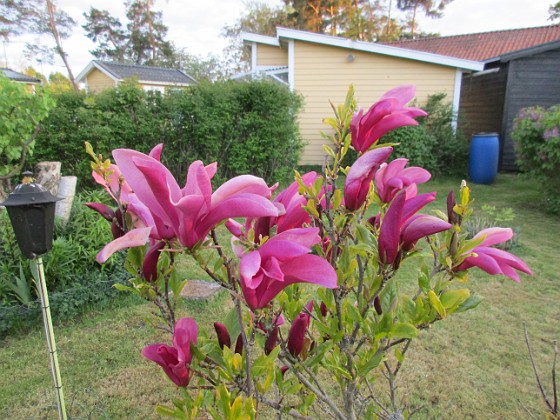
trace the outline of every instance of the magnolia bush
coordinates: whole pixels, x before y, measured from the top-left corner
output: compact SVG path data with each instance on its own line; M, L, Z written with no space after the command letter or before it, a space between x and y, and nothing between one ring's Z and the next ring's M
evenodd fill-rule
M114 238L96 257L101 264L117 251L128 248L127 269L133 276L129 286L122 287L158 305L160 326L170 332L169 342L145 346L142 355L160 366L181 393L171 406L158 406L158 413L184 419L208 416L217 419L255 418L259 414L279 418L284 414L297 418L405 418L408 413L396 397L396 380L412 340L432 324L477 306L481 299L464 286L472 267L520 281L518 272L532 273L518 257L492 246L512 238L511 228L488 228L469 239L461 224L471 215L469 188L463 183L457 201L452 191L447 198L447 209L431 215L420 211L435 199L436 193L418 194L417 185L428 181L431 173L419 167L408 167L406 158L386 162L393 150L391 145L378 146L378 139L395 128L417 124L415 118L426 114L422 110L405 105L414 97L414 86L402 86L388 92L367 111L357 109L351 88L344 103L335 109L335 117L324 120L332 128L323 172L295 173L295 181L282 191L251 175L237 176L213 190L211 181L218 164L191 163L182 187L160 161L163 145L158 145L147 155L130 149L113 150L114 164L88 150L93 159L93 175L115 202L114 208L99 203L88 203L111 223ZM178 255L192 258L211 278L229 292L233 310L223 320L215 320L213 331L202 331L193 318L176 319L177 298L186 281L177 274ZM417 255L418 275L406 285L396 276L404 262ZM350 149L357 151L357 160L348 168L340 164ZM218 228L231 232L231 244L219 242Z

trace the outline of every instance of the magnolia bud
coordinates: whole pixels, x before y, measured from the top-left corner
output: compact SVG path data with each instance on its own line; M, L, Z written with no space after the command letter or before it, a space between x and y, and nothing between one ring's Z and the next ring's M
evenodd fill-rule
M300 313L293 322L289 332L287 346L290 353L294 356L298 356L301 352L303 348L305 335L307 328L309 315L302 313Z
M381 301L379 295L375 297L374 302L374 306L375 310L378 315L382 315L382 310Z
M454 210L455 204L456 206L456 201L454 191L450 191L447 197L447 210L448 222L452 224L456 224L457 222L457 215Z
M158 277L157 264L160 255L160 251L165 247L165 242L159 241L154 245L150 247L144 258L142 269L144 277L147 281L151 282L156 281Z
M225 345L228 349L231 345L231 339L228 331L225 325L221 323L215 322L214 327L216 331L219 344L221 349L223 349Z
M235 349L235 353L241 354L242 356L243 352L243 339L241 334L239 334L236 341Z
M326 317L328 313L328 310L326 304L323 302L321 302L320 309L321 313L323 317Z
M269 355L276 346L277 345L278 333L278 328L276 325L269 333L266 340L265 345L265 355Z

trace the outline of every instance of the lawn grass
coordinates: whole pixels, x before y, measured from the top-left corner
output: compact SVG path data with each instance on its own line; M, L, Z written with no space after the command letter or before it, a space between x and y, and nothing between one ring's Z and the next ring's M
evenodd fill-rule
M473 311L453 316L421 334L413 343L398 381L399 395L412 406L423 406L416 418L447 418L508 419L527 418L528 409L538 418L542 418L543 409L523 337L523 322L527 323L542 374L548 386L552 357L552 348L548 341L560 337L560 300L559 265L556 249L560 232L560 219L546 214L533 183L513 175L500 175L492 186L471 185L476 205L491 204L499 208L512 207L516 217L513 224L520 227L520 242L513 252L525 260L535 273L533 279L524 275L520 285L506 278L492 278L475 269L467 286L486 299ZM115 302L115 307L101 312L94 310L70 324L56 326L56 331L63 382L73 417L109 418L155 418L154 407L157 403L168 403L176 394L175 388L156 365L143 359L140 354L141 347L156 342L168 342L168 336L150 327L146 320L152 308L148 305L126 300ZM9 337L0 343L0 418L54 418L57 413L51 408L54 398L44 335L41 329L37 329L25 335ZM191 316L201 324L201 328L211 332L211 323L222 318L229 304L228 295L221 293L209 301L190 301L181 305L179 316ZM438 202L433 208L443 208L447 191L452 188L458 189L460 180L437 179L422 187L422 191L438 190ZM184 271L194 278L203 277L188 264ZM409 273L416 269L411 263ZM405 278L402 282L416 282Z

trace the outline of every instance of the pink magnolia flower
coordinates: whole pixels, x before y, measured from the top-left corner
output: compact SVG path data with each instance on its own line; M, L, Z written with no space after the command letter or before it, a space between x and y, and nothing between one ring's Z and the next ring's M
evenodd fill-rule
M300 228L285 231L268 240L258 249L242 256L240 260L240 266L241 288L248 306L253 310L266 307L269 302L288 285L299 282L312 283L330 288L337 288L337 278L335 270L327 261L317 255L310 255L312 246L321 242L318 228Z
M192 356L190 348L191 344L197 345L198 328L196 322L190 318L182 318L176 322L174 329L173 340L173 346L169 346L165 344L155 344L147 346L143 349L142 354L146 358L155 362L161 366L168 377L178 386L185 387L189 384L190 376L190 364L192 360Z
M185 186L181 189L170 172L159 160L160 147L150 156L130 149L118 149L112 152L119 169L134 193L130 195L130 209L138 216L149 231L149 237L153 240L167 240L177 238L182 246L191 247L206 237L210 230L220 221L235 217L257 217L278 216L278 208L270 202L271 190L262 179L249 175L238 176L226 182L212 194L211 178L215 175L217 168L216 162L205 167L201 161L195 161L190 165ZM102 262L118 249L140 245L138 236L130 237L136 228L122 237L118 247L111 243L98 256L98 261Z
M454 268L455 271L463 271L475 266L492 275L502 274L517 282L521 281L516 269L530 275L533 274L527 265L519 258L503 250L491 246L507 241L513 237L513 231L509 228L503 228L495 227L481 230L473 239L484 238L483 242L467 254L473 254L466 257L461 264Z
M393 149L390 147L382 147L366 152L355 161L348 172L345 183L344 192L345 207L350 211L354 211L360 208L365 201L372 181L376 172L382 163L386 161Z
M350 131L352 138L352 146L359 152L365 152L373 145L384 135L390 131L403 126L419 125L414 118L428 115L425 111L414 107L406 107L405 104L411 101L415 94L415 87L412 85L404 85L393 89L385 93L378 102L374 103L366 113L361 109L353 116L350 127Z
M451 228L452 225L436 217L428 215L415 214L424 206L435 199L435 193L422 194L406 201L406 194L403 192L395 197L385 215L381 224L378 242L378 251L381 262L388 264L399 264L402 251L407 251L411 250L419 239Z
M412 167L404 168L408 162L408 159L402 158L398 158L389 163L385 163L381 164L375 175L375 182L376 190L382 202L389 203L396 195L399 191L404 190L408 199L417 194L417 184L424 183L428 181L431 177L431 173L420 167Z

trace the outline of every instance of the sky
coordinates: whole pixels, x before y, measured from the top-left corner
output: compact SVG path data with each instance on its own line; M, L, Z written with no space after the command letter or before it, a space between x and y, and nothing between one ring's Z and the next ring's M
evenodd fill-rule
M443 36L548 25L548 7L557 0L455 0L446 7L443 18L439 19L419 18L419 23L422 31L439 33ZM231 25L242 15L246 5L246 0L156 0L156 10L163 11L163 22L169 27L168 38L178 47L185 48L189 53L204 57L210 54L220 55L228 41L219 35L225 25ZM94 44L84 36L81 26L85 21L83 14L91 6L103 10L107 10L115 16L124 17L125 8L121 0L58 0L57 5L73 17L78 23L71 38L65 40L63 46L67 52L69 61L74 74L78 75L94 57L88 51L94 49ZM34 37L18 38L11 38L9 43L4 42L0 51L0 67L6 66L18 72L30 64L45 75L58 71L67 74L61 60L57 59L54 65L38 64L27 60L23 54L25 42L38 42ZM259 0L269 5L277 6L282 4L282 0Z

